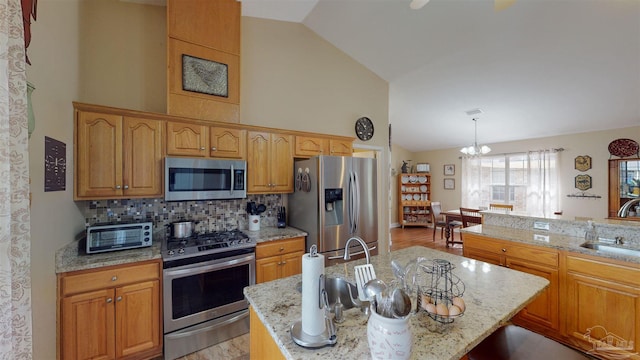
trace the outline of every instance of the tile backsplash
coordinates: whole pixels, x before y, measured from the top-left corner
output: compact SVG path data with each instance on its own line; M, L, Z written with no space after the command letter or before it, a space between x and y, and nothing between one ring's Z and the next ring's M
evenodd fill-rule
M132 199L81 201L77 203L84 215L86 226L98 223L121 222L143 222L148 221L153 222L155 231L160 231L165 225L181 220L198 221L194 231L199 232L221 231L237 229L244 230L248 229L248 216L246 212L246 204L251 201L265 205L267 209L261 216L261 226L277 226L277 207L282 205L282 195L276 194L268 195L248 195L246 199L223 200L185 201L174 201L166 202L162 199Z

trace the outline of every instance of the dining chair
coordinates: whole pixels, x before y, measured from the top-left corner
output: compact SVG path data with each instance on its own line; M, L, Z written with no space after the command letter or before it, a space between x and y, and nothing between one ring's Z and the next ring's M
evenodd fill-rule
M462 225L462 223L457 221L452 221L447 224L446 218L442 213L441 202L431 202L431 216L433 227L433 241L435 241L435 236L437 228L440 227L441 233L440 237L443 238L443 233L446 227L449 226L451 230L451 237L452 241L455 240L454 235L453 229Z
M482 224L482 215L479 209L465 208L460 207L460 213L462 220L462 227L466 227L475 225Z
M490 204L489 205L489 209L492 210L501 210L506 209L512 211L513 211L513 205L511 204L504 204L492 203Z

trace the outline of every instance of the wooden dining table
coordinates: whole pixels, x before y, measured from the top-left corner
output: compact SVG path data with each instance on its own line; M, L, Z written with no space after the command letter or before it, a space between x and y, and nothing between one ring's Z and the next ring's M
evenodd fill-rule
M449 245L460 244L464 243L461 241L454 241L451 232L453 231L453 227L450 225L452 221L457 221L462 222L462 219L459 208L454 210L449 210L441 213L445 216L445 221L447 225L445 228L445 233L446 247L449 247Z

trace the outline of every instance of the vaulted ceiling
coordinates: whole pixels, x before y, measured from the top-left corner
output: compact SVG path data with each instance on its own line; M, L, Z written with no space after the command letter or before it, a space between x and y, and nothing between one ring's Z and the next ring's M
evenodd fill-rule
M243 0L243 15L301 23L390 83L390 121L393 127L393 141L412 151L440 149L470 145L474 132L472 118L465 111L480 108L483 114L478 115L478 139L482 144L635 126L640 126L640 0L519 0L505 10L494 11L493 0L432 0L420 10L410 9L408 0Z

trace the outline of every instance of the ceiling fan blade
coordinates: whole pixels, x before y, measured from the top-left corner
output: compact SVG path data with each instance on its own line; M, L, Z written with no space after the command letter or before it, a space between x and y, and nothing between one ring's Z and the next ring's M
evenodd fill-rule
M420 9L421 8L425 6L430 0L412 0L410 4L410 8L414 10Z
M495 0L494 5L494 9L496 12L499 11L503 10L509 7L514 4L516 0Z

